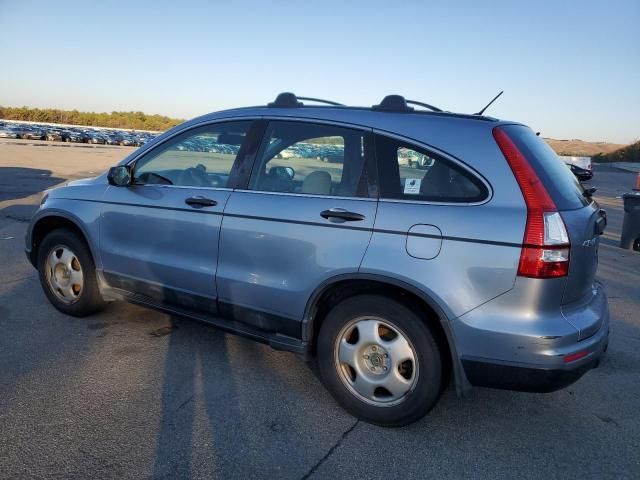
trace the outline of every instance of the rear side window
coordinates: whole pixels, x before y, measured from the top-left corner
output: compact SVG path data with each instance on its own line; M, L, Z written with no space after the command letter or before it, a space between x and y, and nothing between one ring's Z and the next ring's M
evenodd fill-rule
M395 139L380 135L376 135L375 141L381 192L381 198L454 203L470 203L484 200L488 194L486 186L472 174L458 165L420 147Z
M581 208L589 204L589 200L583 195L584 190L572 172L549 146L529 128L521 125L506 125L499 128L505 131L528 161L544 185L559 210L569 210Z

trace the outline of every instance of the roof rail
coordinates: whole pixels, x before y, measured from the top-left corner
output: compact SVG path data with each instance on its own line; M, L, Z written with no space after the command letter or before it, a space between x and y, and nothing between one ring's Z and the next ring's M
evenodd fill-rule
M301 100L313 101L314 102L323 103L334 106L344 106L344 104L328 100L310 97L300 97L299 95L298 99Z
M302 107L305 105L298 100L305 100L314 102L323 103L334 106L343 106L345 105L333 101L310 97L299 97L294 94L290 92L283 92L276 97L275 101L268 104L267 107L294 108Z
M413 100L406 100L406 103L409 104L417 105L431 110L437 112L442 112L443 110L439 108L426 103L421 102Z

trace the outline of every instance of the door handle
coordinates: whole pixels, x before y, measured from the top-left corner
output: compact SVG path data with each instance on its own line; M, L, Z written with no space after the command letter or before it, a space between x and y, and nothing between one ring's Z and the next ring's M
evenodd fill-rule
M185 203L195 208L200 208L204 207L217 206L217 201L201 196L193 196L195 197L190 197L185 200Z
M595 223L594 229L595 231L595 235L602 235L604 232L607 225L607 215L605 210L601 209L598 212L598 218Z
M331 221L361 221L365 219L365 216L361 214L353 212L350 212L340 208L332 208L332 209L321 211L320 216Z

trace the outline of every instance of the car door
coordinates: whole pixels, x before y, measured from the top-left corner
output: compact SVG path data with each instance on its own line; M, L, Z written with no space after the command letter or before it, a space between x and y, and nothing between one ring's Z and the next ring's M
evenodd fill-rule
M195 311L216 312L216 289L215 278L222 213L232 190L233 170L243 156L244 146L252 121L234 121L207 124L193 128L165 141L136 159L133 168L133 183L129 186L110 186L105 194L100 227L100 249L105 279L111 286L148 297L166 304L175 304Z
M300 121L274 121L268 124L246 188L234 190L229 199L222 226L217 281L220 310L236 320L269 331L299 338L301 321L306 304L314 289L332 276L357 272L371 237L377 205L371 185L371 132L339 126Z

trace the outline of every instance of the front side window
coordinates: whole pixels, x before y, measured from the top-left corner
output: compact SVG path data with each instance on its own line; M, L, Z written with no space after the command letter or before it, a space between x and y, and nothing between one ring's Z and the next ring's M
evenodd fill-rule
M459 202L464 203L477 202L485 199L488 194L486 186L475 176L458 165L420 147L378 134L375 139L381 192L381 198L442 202L453 203Z
M328 195L354 197L367 195L365 151L365 134L359 131L335 126L281 121L269 122L262 146L258 154L249 185L249 190L317 195Z
M136 162L134 170L134 178L136 183L147 184L161 184L181 186L223 188L228 186L230 174L236 158L245 139L251 122L245 121L239 121L202 126L184 133L153 150Z

